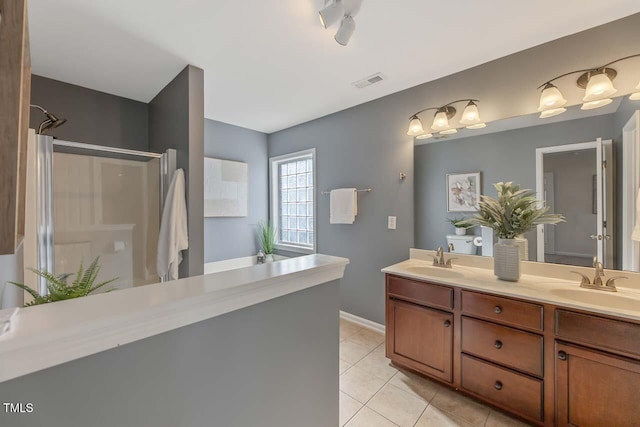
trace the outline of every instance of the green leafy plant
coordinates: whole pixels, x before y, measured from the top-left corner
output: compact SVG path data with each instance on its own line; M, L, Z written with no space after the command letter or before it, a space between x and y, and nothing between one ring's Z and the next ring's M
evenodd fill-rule
M511 182L501 182L494 184L498 194L498 199L487 196L481 196L477 213L467 221L475 225L491 227L501 239L513 239L529 231L540 224L555 224L566 221L563 215L548 213L550 207L540 207L540 201L536 199L534 192L528 189L520 189L520 186Z
M461 228L466 229L470 228L474 226L467 218L459 218L455 217L457 218L448 218L447 221L452 224L455 228Z
M71 285L67 283L68 279L74 274L63 274L56 276L50 272L30 269L39 276L45 278L47 282L48 295L41 295L35 290L23 284L12 282L7 282L22 289L27 292L33 297L33 301L25 304L25 307L82 297L86 296L107 285L117 280L117 278L95 284L96 279L100 269L98 256L85 271L83 268L82 261ZM114 289L108 289L106 292L112 291Z
M274 253L275 249L276 236L277 230L275 226L270 222L261 222L258 224L257 235L258 239L263 252L267 255Z

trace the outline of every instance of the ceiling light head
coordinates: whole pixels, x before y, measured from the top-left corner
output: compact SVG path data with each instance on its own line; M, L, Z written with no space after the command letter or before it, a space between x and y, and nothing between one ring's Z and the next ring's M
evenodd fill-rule
M471 99L464 110L462 114L462 118L460 119L460 123L468 127L474 125L482 123L482 121L480 118L478 108L476 103Z
M448 135L455 134L458 132L457 129L453 128L451 129L447 129L440 132L440 134L444 135Z
M588 73L588 80L585 91L585 95L583 99L585 103L602 100L610 97L618 91L613 85L612 80L615 74L604 71L613 69L604 69Z
M582 105L581 110L590 110L600 108L610 104L614 101L613 100L609 98L605 98L607 99L602 99L594 101L586 102Z
M424 133L415 137L417 138L415 139L422 140L429 139L433 137L433 134L429 133Z
M337 43L343 46L347 46L356 28L356 23L352 16L344 16L341 22L340 27L338 31L335 36L335 39Z
M424 134L425 134L425 132L423 128L422 123L419 118L415 115L411 117L408 130L406 135L413 136L418 136Z
M319 16L322 26L326 29L331 26L338 22L343 17L345 13L345 9L343 4L341 0L334 0L327 4L324 8L319 11Z
M565 105L567 101L557 87L551 83L545 84L541 94L540 99L538 111L542 112L547 110L556 109L561 107Z
M567 111L567 109L562 107L558 108L543 111L540 115L540 118L547 118L555 116L563 113Z

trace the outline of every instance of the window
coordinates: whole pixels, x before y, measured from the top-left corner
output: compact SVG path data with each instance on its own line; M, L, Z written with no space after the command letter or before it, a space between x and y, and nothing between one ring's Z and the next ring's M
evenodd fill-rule
M277 248L296 252L311 253L315 252L316 245L315 226L315 149L304 151L276 157L270 159L271 190L271 219L277 226Z

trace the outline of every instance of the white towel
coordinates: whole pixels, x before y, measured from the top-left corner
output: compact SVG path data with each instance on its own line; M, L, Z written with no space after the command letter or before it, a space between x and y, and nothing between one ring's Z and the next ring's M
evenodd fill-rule
M181 168L175 171L168 190L164 205L158 242L157 259L157 272L160 277L167 275L169 280L173 280L178 279L178 267L182 260L182 256L181 251L188 248L187 210L185 196L185 183L184 172Z
M357 215L357 193L355 188L347 188L343 189L338 189L330 191L330 224L353 224L355 220L355 216Z
M636 220L634 229L631 236L631 239L635 241L640 241L640 190L639 188L636 198Z

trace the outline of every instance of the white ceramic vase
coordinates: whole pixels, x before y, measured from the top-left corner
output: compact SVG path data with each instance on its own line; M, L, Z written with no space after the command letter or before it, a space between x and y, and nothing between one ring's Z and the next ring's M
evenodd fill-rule
M505 239L499 238L497 243L494 246L494 274L501 280L516 282L521 278L521 269L520 246L516 240L517 239Z
M466 235L467 229L465 228L460 228L456 227L455 230L455 234L458 235Z
M272 254L266 254L265 259L266 262L273 262L274 260L274 255Z

